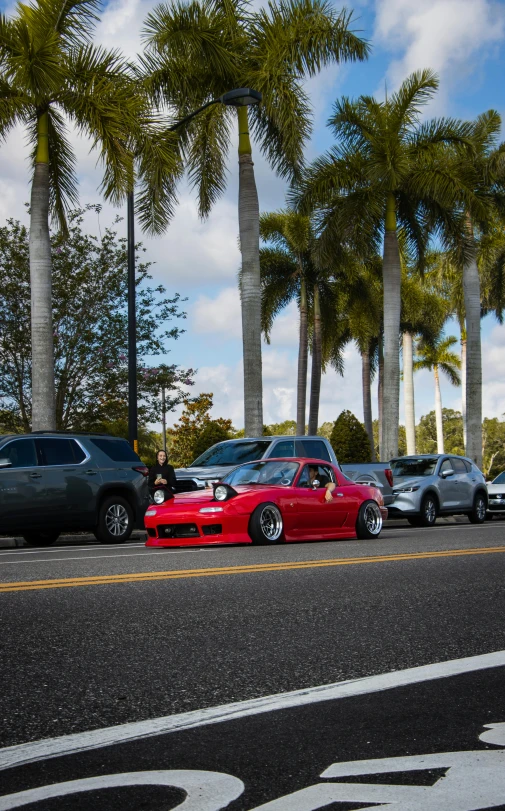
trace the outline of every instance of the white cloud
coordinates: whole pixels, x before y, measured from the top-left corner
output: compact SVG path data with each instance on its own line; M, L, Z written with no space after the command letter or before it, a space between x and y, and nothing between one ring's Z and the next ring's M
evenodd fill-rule
M214 299L202 294L191 308L190 318L193 330L198 333L209 333L213 335L228 337L241 337L241 317L239 291L237 287L226 287L221 290Z
M413 71L429 67L439 73L444 79L442 93L446 96L450 85L464 82L475 69L477 60L481 65L483 60L505 36L505 4L491 0L377 0L374 40L387 50L395 52L399 55L389 66L388 77L394 89Z

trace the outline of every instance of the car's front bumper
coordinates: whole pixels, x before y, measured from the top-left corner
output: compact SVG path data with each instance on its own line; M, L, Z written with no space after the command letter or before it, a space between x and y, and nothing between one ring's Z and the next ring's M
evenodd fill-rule
M490 494L488 500L487 512L492 513L505 513L505 498L499 498Z
M420 513L421 499L421 489L413 492L398 493L394 494L394 502L388 506L390 518L412 515L417 515Z

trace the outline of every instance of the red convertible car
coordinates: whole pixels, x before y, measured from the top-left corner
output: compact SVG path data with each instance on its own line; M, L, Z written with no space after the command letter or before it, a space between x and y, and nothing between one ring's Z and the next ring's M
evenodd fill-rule
M346 478L337 467L319 460L287 458L246 463L236 468L211 489L181 494L164 501L165 495L162 491L154 494L155 502L146 512L145 523L148 536L146 546L160 547L233 543L271 544L275 543L344 538L373 538L378 536L387 513L380 490L372 486L358 484Z

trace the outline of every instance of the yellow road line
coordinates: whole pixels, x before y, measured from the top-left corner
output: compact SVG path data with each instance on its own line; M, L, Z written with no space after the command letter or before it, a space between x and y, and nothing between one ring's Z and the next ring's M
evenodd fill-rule
M0 583L0 593L6 592L66 588L82 586L101 585L214 576L282 571L373 563L402 561L448 557L505 553L505 546L494 547L448 550L431 552L407 553L331 559L259 564L213 568L159 571L46 580L27 581Z

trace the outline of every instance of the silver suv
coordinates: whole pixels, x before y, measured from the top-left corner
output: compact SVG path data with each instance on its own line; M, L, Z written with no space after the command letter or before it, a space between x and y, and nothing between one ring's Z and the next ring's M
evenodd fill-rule
M395 499L389 508L389 518L407 518L412 526L434 526L438 515L466 514L472 523L481 523L485 522L488 497L484 476L471 460L460 456L441 454L409 456L392 459L390 464L393 474L393 492Z

